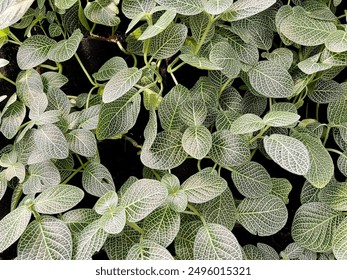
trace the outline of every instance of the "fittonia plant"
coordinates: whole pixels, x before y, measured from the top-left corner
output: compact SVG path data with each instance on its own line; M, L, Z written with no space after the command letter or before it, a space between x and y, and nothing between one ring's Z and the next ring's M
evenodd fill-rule
M104 250L111 259L347 259L347 91L347 83L339 81L339 74L347 65L346 15L339 15L341 0L258 0L123 0L3 0L0 4L0 47L13 46L17 52L16 60L9 61L21 69L14 81L7 76L8 59L0 58L2 84L13 84L13 94L1 97L0 131L12 144L0 146L0 200L8 189L12 192L11 209L0 222L0 253L12 245L17 247L17 259L91 259L96 252ZM113 139L114 146L122 139L129 141L136 147L144 169L142 178L131 177L121 186L102 162L98 149L104 139ZM233 227L242 227L255 236L274 236L287 224L289 195L292 189L301 190L301 204L289 225L292 238L279 254L270 246L262 242L241 247ZM88 73L77 51L83 38L104 40L113 43L122 55L110 58L96 73ZM89 93L79 92L72 96L64 93L64 85L70 85L64 70L64 62L76 59L90 83ZM128 131L137 124L141 107L148 119L141 133L145 139L140 143L136 142ZM187 178L182 179L176 169L188 161L197 163ZM194 79L192 88L180 83L179 71L188 71L187 79ZM307 180L303 186L284 177L290 173L303 177ZM96 198L90 208L80 208L86 193ZM288 172L273 175L269 159ZM117 30L126 30L124 42L115 35Z

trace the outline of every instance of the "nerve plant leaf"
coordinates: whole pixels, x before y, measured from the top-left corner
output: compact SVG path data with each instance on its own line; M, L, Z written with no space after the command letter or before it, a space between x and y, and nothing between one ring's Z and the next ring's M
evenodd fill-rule
M180 230L175 240L174 246L175 244L175 251L176 253L178 258L182 260L194 260L194 241L197 233L201 227L202 225L201 221L197 220L193 221L184 223L180 226Z
M98 214L102 215L111 208L117 206L118 201L118 197L116 192L114 191L109 191L104 195L98 199L98 200L94 206L94 209Z
M205 157L209 152L212 146L212 136L209 130L204 126L191 126L186 129L182 137L182 145L185 152L191 156L197 159L201 159Z
M233 1L227 0L206 0L208 1L203 1L204 10L208 13L214 15L218 15L222 13L228 9L233 3Z
M328 50L332 52L339 53L341 53L347 51L347 32L341 30L337 30L333 32L332 32L326 37L325 41L325 45Z
M331 208L335 210L342 211L347 211L347 185L344 181L343 183L335 182L337 183L330 184L322 189L319 193L318 195L320 203L321 202L322 202Z
M126 258L128 260L173 260L173 258L169 251L164 247L155 242L150 240L145 239L135 244L130 248Z
M283 127L294 124L300 119L300 115L296 114L296 113L281 111L271 111L265 115L263 119L264 123L269 126L274 127Z
M103 64L98 71L99 72L94 73L93 76L96 80L102 81L106 81L110 79L116 74L120 71L127 68L127 64L125 60L121 57L116 56L110 59Z
M1 4L0 9L0 15L1 21L0 26L0 30L4 29L9 26L15 23L22 18L22 17L27 11L30 7L34 1L35 0L6 0Z
M26 108L24 104L20 101L16 101L8 107L1 117L1 121L0 130L4 136L8 139L12 139L17 133L25 117L26 112Z
M154 0L160 5L168 8L175 9L176 9L177 13L184 15L194 15L198 14L203 11L203 1L201 0Z
M139 14L150 14L152 9L156 6L156 1L154 0L126 0L122 1L122 11L126 17L132 19L135 17Z
M245 134L257 131L265 127L264 121L258 116L254 114L244 114L234 120L229 126L229 130L234 134Z
M97 24L101 24L107 26L116 26L120 23L120 19L116 16L119 12L117 5L119 2L119 0L97 0L92 2L88 2L85 8L84 9L84 13L87 18L91 21Z
M96 140L94 134L90 131L86 129L75 129L68 133L66 136L67 141L69 145L70 150L80 155L87 157L92 157L96 154L97 150L97 145Z
M62 10L71 8L77 1L78 0L54 0L54 3L57 8L62 9Z
M334 255L337 260L346 260L347 258L347 219L345 218L338 226L336 230L333 235L332 244L332 248Z

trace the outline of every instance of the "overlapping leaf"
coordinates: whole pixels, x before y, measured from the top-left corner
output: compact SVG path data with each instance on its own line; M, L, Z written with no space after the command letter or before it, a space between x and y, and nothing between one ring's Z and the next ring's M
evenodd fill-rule
M197 159L201 159L205 157L209 152L212 146L212 136L209 130L204 126L191 126L186 129L182 137L182 145L185 152L191 156Z
M116 26L120 23L120 19L117 16L117 15L119 11L117 5L119 2L119 0L97 0L92 2L88 2L85 8L84 9L84 13L87 18L91 21L95 23L100 24L107 26Z
M160 5L169 8L176 9L179 14L186 15L193 15L198 14L203 11L203 4L201 0L154 0Z
M135 244L130 248L126 258L128 260L173 260L173 258L169 251L164 247L155 242L155 241L145 239Z

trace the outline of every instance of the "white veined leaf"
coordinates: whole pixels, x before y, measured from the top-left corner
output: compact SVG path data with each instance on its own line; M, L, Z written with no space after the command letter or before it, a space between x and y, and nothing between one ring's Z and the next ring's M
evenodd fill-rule
M321 202L322 202L327 205L331 208L335 210L342 211L347 211L347 182L342 182L344 183L340 183L330 184L322 189L319 193L318 195L320 203Z
M86 226L79 235L78 234L75 241L76 243L76 247L73 258L77 260L91 260L93 255L97 252L100 251L106 240L109 234L102 229L101 224L99 219Z
M328 37L330 33L336 30L336 27L334 23L327 21L316 19L309 17L307 12L300 6L295 6L297 7L292 8L291 13L286 17L282 21L280 25L280 31L285 37L294 42L301 45L306 46L316 46L324 43L326 38Z
M270 61L261 61L253 68L248 72L249 80L251 85L257 92L263 96L267 97L278 98L283 98L291 96L294 89L294 82L291 76L285 68L274 63Z
M60 25L59 25L54 22L50 24L48 28L49 36L53 38L56 37L60 37L58 36L62 35L63 31Z
M307 249L317 252L325 252L331 250L332 244L333 234L342 218L341 212L334 210L320 202L311 202L303 205L298 209L294 217L292 228L292 237L295 242Z
M332 32L326 37L325 41L325 45L326 47L329 51L339 53L347 51L347 32L342 30L337 30L333 32Z
M120 233L116 235L109 235L105 243L104 248L106 252L109 259L112 260L125 260L130 249L135 243L139 243L140 239L140 235L138 231L135 230L129 226L125 226L121 233Z
M265 110L267 106L267 98L259 96L255 96L252 92L247 91L244 96L241 103L242 107L242 113L244 114L251 113L259 116L264 113Z
M78 1L76 0L54 0L54 3L56 7L62 10L65 10L70 8Z
M288 179L282 178L271 178L272 182L272 188L271 193L282 199L285 204L288 204L289 202L289 197L288 199L289 194L292 189L292 186Z
M305 248L298 244L299 243L292 242L294 243L290 243L284 250L280 252L282 259L287 260L292 260L299 259L299 258L304 252Z
M248 161L250 156L250 151L247 143L245 139L238 135L233 134L232 131L222 130L216 132L212 134L212 147L209 154L212 160L219 164L223 166L236 166L241 165Z
M17 54L17 62L19 67L23 70L33 68L42 63L46 61L48 57L48 53L50 49L56 42L56 41L46 36L42 35L34 35L34 36L27 38L19 48Z
M48 101L48 105L47 110L56 110L60 111L61 115L66 117L69 115L71 108L71 104L69 100L64 92L58 88L53 87L48 89L47 93Z
M180 109L180 116L182 120L186 125L191 126L198 126L202 125L208 113L207 108L203 102L198 99L191 99L183 103Z
M0 202L3 197L7 189L7 181L5 175L5 173L4 172L0 172Z
M305 145L300 141L294 138L285 135L277 134L273 134L270 136L265 136L263 143L264 143L264 147L267 153L275 162L288 171L298 175L303 175L307 174L311 166L311 162L310 158L309 153Z
M229 130L234 134L245 134L254 132L259 130L265 127L264 121L258 116L254 114L244 114L239 117L234 121L232 123L229 127Z
M301 204L303 204L311 202L318 202L319 200L319 195L320 189L319 189L315 187L307 180L306 180L302 188L300 196L300 200Z
M113 181L112 176L106 167L99 163L94 162L91 163L84 169L82 177L82 185L86 192L95 196L101 197L109 191L115 191L115 186Z
M163 31L153 38L150 43L149 52L151 56L157 59L163 59L171 57L179 51L183 44L187 36L188 30L186 26L182 24L172 24Z
M318 188L322 188L326 186L334 175L334 166L333 161L329 153L321 142L319 138L314 137L306 133L300 133L293 136L306 146L310 159L310 167L307 173L302 175L314 186Z
M321 60L323 64L326 64L332 66L346 66L347 64L347 54L346 52L338 53L333 53L326 49L324 49L321 56Z
M94 73L93 76L96 80L102 81L106 81L110 79L116 74L120 71L127 68L127 64L125 60L121 57L116 56L110 59L103 64L98 71L99 72Z
M101 197L99 198L94 207L94 209L98 214L103 215L109 209L113 207L116 207L118 202L118 197L116 192L112 190L106 193Z
M0 244L0 252L2 252L10 246L22 235L26 228L29 223L31 216L31 211L25 206L20 206L5 216L0 222L0 237L1 235Z
M201 214L205 218L206 222L210 223L219 224L224 226L230 230L232 230L235 224L237 215L236 208L234 200L232 193L228 187L223 193L211 200L207 202L197 205L196 206Z
M265 168L260 164L252 161L238 167L234 167L231 176L234 184L240 193L246 197L251 198L256 198L268 195L271 191L272 187L272 183L271 178L269 174Z
M347 102L344 97L343 97L339 99L330 103L329 103L327 111L327 117L330 124L337 125L342 124L347 122Z
M250 244L248 244L242 247L243 253L245 255L244 259L249 260L263 260L263 256L261 252L257 246Z
M84 129L76 129L69 132L66 136L67 142L68 142L70 150L80 155L87 157L93 157L97 152L97 143L94 135L90 130Z
M8 168L4 171L5 175L7 181L9 181L13 178L16 177L18 178L20 183L21 183L24 181L25 177L25 166L20 162L16 162L6 167Z
M143 33L138 39L139 40L145 40L153 37L158 35L158 34L162 32L169 26L176 16L176 11L174 10L166 10L163 15L161 15L154 25L148 26L146 30Z
M201 221L197 220L189 222L183 223L180 227L179 233L175 239L174 245L177 258L181 260L194 260L194 242L196 235L198 231L201 227L202 225Z
M217 131L218 130L231 130L232 125L235 120L240 116L240 114L233 111L226 110L228 111L219 111L216 117L215 123Z
M9 63L9 61L5 59L1 58L0 59L0 68L7 66Z
M347 154L346 152L339 156L339 157L337 161L337 164L338 168L342 174L346 177L347 177Z
M84 13L86 17L87 18L94 23L103 25L108 26L116 26L120 23L120 19L116 16L119 12L117 5L119 2L119 0L97 0L92 2L88 2L85 8L84 9Z
M142 76L142 70L137 69L136 67L129 68L123 69L116 73L110 80L106 85L103 92L102 99L104 103L109 103L123 96L139 81Z
M264 0L260 1L246 0L238 0L231 5L227 11L223 14L222 19L228 21L235 21L243 19L257 14L267 9L277 2L275 1L277 0Z
M228 87L227 89L223 91L220 97L219 101L221 106L223 110L230 111L239 114L243 113L242 112L242 106L241 101L242 103L242 97L237 90L233 87Z
M177 13L184 15L189 15L189 16L198 14L203 11L203 1L201 0L154 0L160 5L169 8L176 9Z
M114 101L110 103L102 104L100 109L98 125L96 131L96 135L99 140L102 140L116 135L125 133L129 130L134 126L140 111L141 105L141 96L134 88L126 94Z
M48 53L48 59L52 60L56 62L63 62L68 60L73 57L73 56L76 52L81 41L83 37L83 35L79 29L76 29L69 38L64 40L60 41L51 47Z
M328 64L325 64L319 61L320 55L320 53L301 61L297 64L297 65L300 70L306 74L310 75L318 72L330 69L332 66Z
M155 180L147 179L141 179L132 184L125 192L122 197L121 205L124 206L127 214L127 220L131 222L137 222L143 219L147 216L163 203L167 199L168 192L165 186L161 183Z
M285 69L289 70L293 62L293 52L290 50L286 48L278 48L273 51L274 52L268 53L263 53L262 56L275 63L281 66L285 67Z
M39 220L35 220L30 223L19 240L17 251L18 256L16 257L20 260L70 260L72 257L72 240L71 233L67 225L62 221L56 218L49 216L44 216Z
M8 139L12 139L17 133L25 117L26 112L26 108L24 104L20 101L17 100L8 107L1 117L1 123L0 130L4 136Z
M286 112L297 113L298 111L294 104L293 104L289 102L279 102L274 104L273 104L270 110L271 111L277 111Z
M204 126L192 126L187 128L183 134L182 139L182 145L185 152L191 156L195 158L200 160L206 156L209 152L212 146L212 136L209 130Z
M206 13L199 13L199 14L192 16L189 17L189 25L192 35L192 36L195 41L195 42L199 43L204 35L204 33L210 23L210 16ZM213 37L215 33L215 25L212 25L209 30L205 36L203 44L204 43L206 43L210 41Z
M236 78L238 75L241 69L241 65L239 61L236 57L236 55L231 45L227 42L219 42L213 46L210 52L209 57L210 61L216 65L222 68L221 72L229 78Z
M183 183L181 187L188 196L188 201L194 203L203 203L213 199L218 196L225 191L228 186L227 181L218 175L209 173L211 172L207 170L203 170L191 176Z
M84 192L80 188L70 185L56 185L58 186L53 186L45 190L34 199L34 207L37 212L44 214L56 214L64 212L74 207L81 201L84 196Z
M41 74L41 76L44 88L44 92L46 92L51 88L55 87L56 88L60 88L66 84L69 81L68 78L63 75L56 72L50 71Z
M155 0L123 0L122 3L122 11L127 18L131 19L135 18L138 14L151 14L152 9L156 6L156 4Z
M200 57L196 55L192 54L180 54L179 57L182 61L196 68L204 70L222 70L222 67L220 67L213 63L211 61L204 57Z
M107 209L107 210L102 216L100 219L100 223L105 232L109 233L110 234L118 234L122 231L126 224L126 213L124 208L120 206L118 207L112 206Z
M151 146L148 150L143 150L141 154L141 160L144 165L152 169L165 170L174 168L180 165L184 162L187 157L187 153L184 151L182 144L182 133L176 130L171 130L169 131L163 131L157 134L156 138Z
M130 22L125 33L127 33L133 29L141 20L143 20L145 13L141 12L135 16L134 17ZM147 28L147 25L143 25L143 28L142 26L140 27L141 31L141 33L143 33L145 29L146 26ZM136 38L140 37L135 35L135 37L134 39L138 42L133 42L136 44L134 45L138 45L136 43L139 43ZM150 0L148 1L153 1L154 3L154 0ZM123 1L124 4L127 1ZM139 45L142 45L142 41L141 43ZM122 12L124 13L124 9ZM138 0L134 0L136 1ZM140 52L140 49L139 50Z
M200 228L197 233L194 243L194 259L199 260L242 260L242 255L241 248L236 238L230 230L223 226L218 224L211 223L207 223L207 225Z
M166 174L162 177L161 181L166 187L168 190L168 196L165 203L172 209L177 212L181 212L185 210L187 206L188 202L188 199L186 193L180 187L180 182L178 178L175 175L171 174Z
M0 26L0 30L4 29L15 23L22 18L34 1L35 0L3 0L0 6L0 15L1 21Z
M40 150L46 155L51 158L62 159L67 158L69 153L68 144L61 130L56 126L52 124L46 124L34 131L34 139L36 147Z
M300 115L296 114L296 113L281 111L274 111L272 110L266 114L263 118L265 125L273 127L283 127L288 126L294 124L300 119Z
M82 232L85 227L100 217L93 209L87 208L83 208L79 209L75 209L67 212L62 215L62 220L69 228L72 234L76 236L81 232Z
M281 199L276 196L270 194L259 198L246 198L242 200L237 209L238 213L238 217L237 219L240 224L251 233L254 235L264 236L268 236L272 235L276 233L283 228L287 221L288 216L288 212L286 207L284 203Z
M218 15L222 13L228 9L233 3L233 1L227 0L204 0L203 3L204 10L208 13L214 15Z
M158 208L145 218L142 229L143 227L143 232L144 230L143 238L153 241L164 247L169 246L173 241L178 233L180 226L180 214L174 210L168 205Z
M127 255L126 259L129 260L174 260L172 256L168 250L164 247L155 242L155 241L143 239L138 243L134 244L130 249Z
M333 235L332 244L332 248L334 255L337 260L346 260L347 258L347 219L345 218L339 225Z
M310 90L308 95L311 100L317 103L329 103L337 100L341 98L344 94L344 90L342 86L342 85L335 81L331 80L324 81L320 80L317 83L316 87L311 91Z
M78 127L83 129L92 130L96 129L98 124L100 110L101 106L99 105L94 105L92 106L87 108L81 111L81 113L79 116L78 123L79 121Z
M262 243L257 243L257 247L260 251L262 255L262 259L267 260L279 260L279 256L275 249L272 247L266 244Z

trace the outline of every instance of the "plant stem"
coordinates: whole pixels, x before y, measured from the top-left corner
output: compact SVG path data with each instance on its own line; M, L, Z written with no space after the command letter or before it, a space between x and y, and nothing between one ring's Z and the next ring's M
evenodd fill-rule
M55 71L60 69L59 68L58 66L53 66L45 64L41 64L40 67Z
M326 148L327 151L333 152L340 155L345 156L344 153L335 149L330 148Z
M83 169L84 169L84 166L86 165L82 165L74 171L68 178L61 183L62 184L66 184L77 174Z
M205 40L214 22L214 17L209 15L209 21L203 34L194 52L195 55L197 55Z
M320 106L318 102L316 105L316 120L319 121L319 108Z
M0 79L2 79L12 84L12 85L16 86L16 83L2 74L0 72Z
M135 147L141 149L142 149L142 146L138 144L135 140L130 137L126 135L122 135L122 139L123 138L128 141Z
M198 216L204 225L206 227L207 227L207 223L203 216L201 214L193 205L189 204L187 206L194 214Z
M176 86L177 84L178 86L178 82L175 76L171 71L170 74Z
M196 215L196 213L189 211L182 211L181 213L192 215Z
M17 44L22 45L22 42L10 31L8 35L10 38L14 40Z
M198 160L197 163L197 167L200 172L201 170L201 160Z
M121 43L121 42L117 40L116 43L118 47L123 53L127 55L131 55L134 61L133 67L136 67L137 65L137 60L136 56L132 53L129 52L125 49L124 48Z
M137 231L142 235L144 233L143 229L139 227L136 223L128 221L129 220L126 220L126 224L131 227Z
M326 131L325 136L323 143L324 147L325 146L329 137L330 129L331 131L331 126L328 124Z
M98 88L99 87L95 86L89 91L87 98L86 104L86 108L89 108L89 104L91 95L93 91L93 90Z
M251 144L258 139L261 138L264 133L269 127L270 126L265 126L257 135L250 140L249 144Z
M97 83L95 83L84 66L82 62L77 53L75 53L75 56L77 60L80 65L81 68L85 74L89 81L94 87L98 87Z
M218 100L219 100L221 96L224 91L228 86L233 79L231 78L229 78L222 86L220 90L219 91L218 96Z

